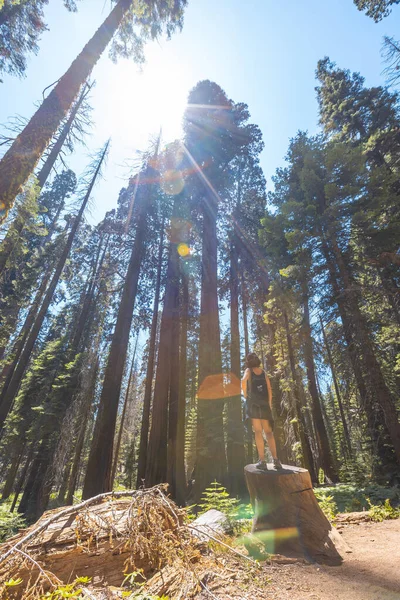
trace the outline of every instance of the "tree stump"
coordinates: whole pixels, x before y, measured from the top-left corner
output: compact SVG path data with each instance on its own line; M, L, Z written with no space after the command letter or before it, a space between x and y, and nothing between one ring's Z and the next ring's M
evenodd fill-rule
M255 514L252 532L256 537L262 541L269 553L273 554L277 553L293 557L302 557L310 561L322 562L332 564L340 564L343 560L338 550L340 546L340 536L331 525L320 508L313 491L309 473L306 469L284 465L282 470L276 471L272 464L268 464L268 471L262 471L251 465L245 466L245 476L252 504ZM338 547L335 546L334 539Z

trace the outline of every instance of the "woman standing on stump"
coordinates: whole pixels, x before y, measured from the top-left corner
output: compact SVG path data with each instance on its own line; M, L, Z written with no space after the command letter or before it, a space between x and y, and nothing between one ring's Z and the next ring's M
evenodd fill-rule
M282 465L277 456L275 439L273 432L272 403L272 391L269 379L264 371L261 367L261 361L255 353L249 353L246 359L246 369L241 384L243 393L246 399L247 416L251 419L259 458L256 467L262 470L267 470L267 465L265 459L265 451L263 435L263 431L265 432L269 448L271 452L275 469L281 469Z

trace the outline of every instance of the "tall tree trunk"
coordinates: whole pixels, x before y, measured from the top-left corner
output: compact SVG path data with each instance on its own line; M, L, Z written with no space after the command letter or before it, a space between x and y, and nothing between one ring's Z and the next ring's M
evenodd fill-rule
M85 397L83 400L77 423L78 425L78 434L75 442L74 455L72 463L70 476L68 484L66 499L66 504L69 505L73 504L73 499L77 483L79 468L89 417L90 412L94 395L99 368L99 361L98 357L93 370L90 384Z
M333 253L336 259L340 275L344 283L345 297L347 303L351 311L353 331L356 335L359 342L360 357L362 362L365 374L368 380L371 392L375 395L377 401L383 411L388 432L396 455L397 462L400 466L400 427L399 416L393 399L389 389L386 384L381 368L375 354L375 349L368 330L364 315L361 312L359 304L360 300L359 295L360 293L355 282L353 280L342 255L335 236L333 232L329 230L329 236L331 243Z
M145 189L141 191L139 186L135 201L137 210L136 233L126 276L107 363L101 396L91 446L83 490L83 500L104 492L111 491L111 476L113 456L113 444L121 385L124 369L135 302L147 228L147 216L152 194L148 183L144 183Z
M317 387L312 337L310 320L309 301L309 291L305 272L302 281L303 306L304 324L303 330L304 332L304 357L306 368L309 394L311 398L312 413L315 430L321 465L328 479L334 483L338 482L338 476L331 451L328 437L324 422L321 408L320 399Z
M89 77L95 65L120 25L125 15L131 6L132 0L119 0L107 18L55 86L9 149L0 162L0 197L2 202L0 215L0 224L4 221L17 195L34 170L40 158L78 94L81 87Z
M323 338L328 357L328 360L332 376L333 381L340 414L340 417L342 421L345 443L345 451L348 457L351 458L352 454L350 433L348 428L346 416L344 410L341 394L337 378L332 355L328 341L326 335L323 323L321 316L319 316L322 334L323 334Z
M382 412L375 397L374 392L366 381L361 364L361 355L364 350L356 345L357 335L355 331L351 312L345 300L345 295L340 285L337 273L334 264L334 259L325 237L321 230L319 234L321 238L323 252L328 270L330 283L332 287L334 298L337 304L340 316L343 326L343 332L358 391L360 396L361 404L365 412L367 422L368 432L370 436L376 453L383 465L388 464L393 461L393 450L390 446L389 439L389 432ZM375 475L379 476L380 470L380 466L374 460L373 465Z
M214 198L206 197L203 202L202 257L200 327L199 354L199 387L197 425L196 456L194 496L197 501L206 487L215 480L224 483L226 479L226 459L224 443L223 418L224 399L219 397L222 384L222 358L221 354L218 298L217 277L217 230L216 225L217 209Z
M18 212L14 220L11 224L5 236L0 245L0 276L6 268L6 263L12 252L17 242L19 237L23 230L25 223L25 218L23 214L23 208L19 207Z
M278 458L285 464L289 464L289 456L285 439L285 423L287 420L288 414L282 400L282 393L280 385L280 377L276 367L276 360L274 352L274 347L276 335L276 324L267 326L270 332L270 350L267 357L267 370L272 376L270 377L272 393L272 412L274 420L274 435L276 442Z
M42 304L38 312L27 339L16 368L9 384L1 400L0 409L0 428L4 427L4 423L18 390L26 369L28 365L33 348L47 312L66 261L71 249L78 228L82 219L83 214L89 200L93 187L98 176L107 152L109 143L108 141L99 160L99 161L78 213L74 220L64 249L59 259L54 273L46 293Z
M242 274L241 285L242 306L243 314L244 337L245 353L246 358L249 353L249 343L248 320L248 315L247 292L245 286L245 282ZM253 447L253 434L251 424L249 419L246 424L246 463L253 463L254 456ZM247 418L246 417L246 410L244 406L243 411L243 419Z
M26 458L25 463L18 481L15 491L13 501L10 508L10 513L14 512L15 507L17 503L20 493L24 485L27 474L31 465L32 460L34 456L36 446L36 442L32 442L30 447Z
M136 353L139 334L137 334L129 376L123 406L120 425L118 433L117 440L115 446L114 458L111 477L111 486L113 486L117 469L119 453L120 449L123 431L127 409L130 398L130 393L133 382L135 378L134 371L136 357Z
M22 458L23 457L26 445L26 440L20 437L15 442L13 457L7 475L2 493L2 500L6 500L11 494Z
M45 274L42 279L21 329L20 333L15 341L12 349L10 353L12 360L11 362L6 362L2 370L0 377L0 381L4 381L2 388L2 392L0 396L0 405L13 376L18 363L27 338L36 319L39 307L52 275L52 269L49 269ZM66 225L67 230L68 225Z
M163 310L161 319L157 366L152 413L152 421L149 439L145 482L148 487L167 480L167 465L169 460L175 460L174 452L167 458L169 435L176 435L176 430L170 433L168 431L170 427L176 427L176 407L178 391L175 387L175 378L173 384L173 391L176 395L172 400L172 414L170 419L168 412L168 404L171 380L171 365L177 361L173 355L177 350L175 345L179 347L179 337L176 341L176 334L173 337L174 321L179 321L179 257L176 244L170 243L169 249ZM175 465L171 468L174 472Z
M228 478L228 489L232 495L242 497L246 492L246 486L243 475L245 463L244 440L244 429L243 425L241 396L239 387L237 395L229 398L227 404L227 456ZM240 345L239 318L239 272L238 241L232 232L230 254L230 324L231 336L230 353L231 373L239 384L241 376Z
M185 466L185 443L186 421L186 401L187 379L187 343L189 315L189 279L184 267L181 269L182 291L180 310L180 346L179 369L179 397L177 434L176 449L176 453L177 475L176 482L177 491L176 495L179 503L183 504L186 497L186 492L187 488Z
M154 370L156 339L160 296L161 280L164 245L164 230L165 222L163 218L161 229L158 255L157 270L153 309L153 314L149 342L149 353L147 365L143 403L143 408L140 437L137 479L137 488L141 487L145 478L146 470L149 430L152 389Z
M389 269L385 268L379 270L380 277L387 299L392 310L397 323L400 327L400 290L394 285Z
M296 413L298 421L298 431L300 439L305 468L309 471L312 483L318 481L315 470L314 461L310 444L306 431L299 386L299 380L296 367L294 352L287 313L283 312L287 343L290 368L294 386L293 391L296 407Z
M179 255L175 246L173 254L173 259L174 265L172 286L173 284L173 310L171 326L170 343L170 350L171 354L170 359L169 394L168 415L168 445L167 480L172 496L180 506L185 504L185 490L178 486L178 479L182 484L182 477L184 477L184 472L178 472L177 455L177 443L179 422L185 419L185 411L182 415L179 410L181 406L179 400L180 352L180 325L179 302L180 269L179 260ZM184 465L181 464L178 466L184 469Z
M43 188L58 158L75 119L79 109L87 96L92 86L90 86L86 83L83 87L80 95L71 110L68 118L44 163L37 175L38 184L40 188Z

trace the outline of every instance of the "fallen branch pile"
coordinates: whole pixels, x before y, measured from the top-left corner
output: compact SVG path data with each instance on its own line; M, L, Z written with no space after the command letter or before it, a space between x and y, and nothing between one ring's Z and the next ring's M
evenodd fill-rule
M218 598L216 591L229 580L245 583L249 578L249 573L258 569L257 565L214 539L212 551L210 545L194 536L190 524L185 522L185 511L177 507L167 496L164 486L157 486L148 490L104 494L77 505L47 512L37 523L0 546L0 599L36 600L79 577L87 577L91 581L82 588L81 598L103 599L108 598L122 598L123 584L127 574L138 572L138 576L129 577L129 583L133 599L136 592L158 595L168 595L169 599ZM6 585L12 580L22 582L15 586ZM264 591L258 595L253 593L252 598L263 597ZM221 597L243 597L239 594ZM232 588L238 590L238 582Z

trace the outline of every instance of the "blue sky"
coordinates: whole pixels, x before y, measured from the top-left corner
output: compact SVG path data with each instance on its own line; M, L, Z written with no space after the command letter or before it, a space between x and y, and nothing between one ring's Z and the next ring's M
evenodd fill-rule
M265 147L262 157L262 164L270 188L272 174L283 162L289 139L300 129L317 132L318 121L314 74L318 60L327 55L340 66L363 73L368 85L384 84L380 51L383 34L400 38L400 8L396 7L388 18L377 24L356 9L351 0L189 0L183 31L174 35L172 40L150 44L146 49L147 63L140 69L130 61L122 60L115 66L105 54L92 73L98 84L92 94L95 124L92 137L88 139L89 151L98 148L111 136L112 146L104 181L97 187L93 195L95 203L90 220L96 222L116 204L119 189L123 186L128 174L126 162L135 157L136 151L145 149L150 136L156 134L162 124L165 142L180 136L181 118L188 92L201 79L211 79L218 83L234 101L248 103L253 123L257 123L263 132ZM102 0L81 0L78 13L70 14L63 8L61 0L50 0L45 14L50 30L43 35L38 55L30 58L26 78L21 80L5 76L0 101L0 124L16 113L29 117L34 113L34 102L40 101L43 89L60 77L110 10L110 3ZM81 149L69 162L79 176L85 167L87 150Z

